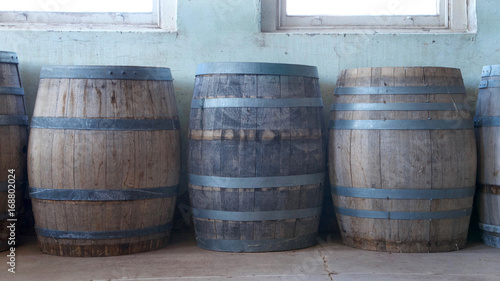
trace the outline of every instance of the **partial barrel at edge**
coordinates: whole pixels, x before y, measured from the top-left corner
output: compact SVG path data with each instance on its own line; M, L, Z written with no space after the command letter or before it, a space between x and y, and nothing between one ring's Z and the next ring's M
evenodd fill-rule
M475 129L477 141L478 159L478 169L476 203L477 211L479 218L479 227L483 241L487 245L500 248L500 176L497 170L500 160L500 147L499 143L500 129L500 65L489 65L483 67L482 76L480 84L475 117Z
M28 119L25 108L24 91L19 73L17 53L12 52L0 52L0 251L4 251L10 248L8 241L11 229L7 228L10 223L7 219L16 219L17 229L18 231L21 220L21 215L24 191L26 182L26 150L28 143Z

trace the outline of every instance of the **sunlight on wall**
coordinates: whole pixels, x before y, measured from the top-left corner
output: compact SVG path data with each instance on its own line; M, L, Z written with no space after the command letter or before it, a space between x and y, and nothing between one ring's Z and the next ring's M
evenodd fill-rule
M287 15L291 16L298 15L324 15L345 16L368 15L437 15L439 11L439 4L440 0L420 0L418 1L410 0L333 0L329 1L319 0L286 0Z
M153 12L153 0L147 1L125 0L35 0L13 1L4 1L6 0L0 2L0 11L29 11L52 12Z

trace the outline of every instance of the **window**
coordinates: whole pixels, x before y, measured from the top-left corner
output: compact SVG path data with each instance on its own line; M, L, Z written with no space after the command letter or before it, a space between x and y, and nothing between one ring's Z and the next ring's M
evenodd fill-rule
M176 0L145 0L141 1L133 0L26 0L22 1L0 1L0 28L7 28L65 30L99 29L112 30L155 29L173 31L176 27Z
M367 32L371 31L380 32L475 32L475 0L346 0L306 0L262 0L262 32L301 30L332 30L345 32L354 31Z

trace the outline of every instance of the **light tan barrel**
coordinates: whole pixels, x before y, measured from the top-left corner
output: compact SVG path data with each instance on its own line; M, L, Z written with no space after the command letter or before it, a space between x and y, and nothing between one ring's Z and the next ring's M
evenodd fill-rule
M477 104L475 120L478 155L478 169L476 203L479 217L479 226L481 230L483 242L487 245L500 248L500 65L488 65L483 68Z
M476 150L472 117L465 104L466 95L459 69L434 67L388 67L384 68L364 68L343 70L339 77L331 112L329 150L329 164L333 198L343 241L347 245L361 249L394 252L435 252L456 250L465 247L475 187L476 167Z
M171 230L179 179L180 165L180 145L179 124L170 69L163 68L112 66L58 66L43 67L31 127L31 132L28 153L28 172L39 246L44 253L65 256L108 256L134 253L158 249L167 243Z
M28 120L26 114L24 98L24 92L19 74L17 53L12 52L0 52L0 251L5 251L20 240L12 239L8 242L11 235L15 238L15 230L19 230L19 212L22 208L22 201L24 185L26 177L26 151L28 140L27 128ZM13 228L7 228L12 222L16 226Z

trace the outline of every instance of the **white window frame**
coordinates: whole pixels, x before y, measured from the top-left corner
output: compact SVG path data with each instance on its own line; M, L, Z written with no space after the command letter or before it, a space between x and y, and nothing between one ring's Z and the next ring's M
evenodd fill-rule
M286 13L286 0L261 0L261 32L310 32L357 33L440 33L444 32L455 33L476 32L476 19L475 4L476 0L440 0L440 15L436 16L387 16L383 15L379 16L288 16Z
M126 12L122 13L111 12L107 13L81 12L41 12L19 11L0 11L0 29L47 30L59 30L63 31L72 30L89 30L134 31L176 31L177 25L177 0L153 0L153 13L130 13ZM39 0L52 5L57 5L57 0Z

